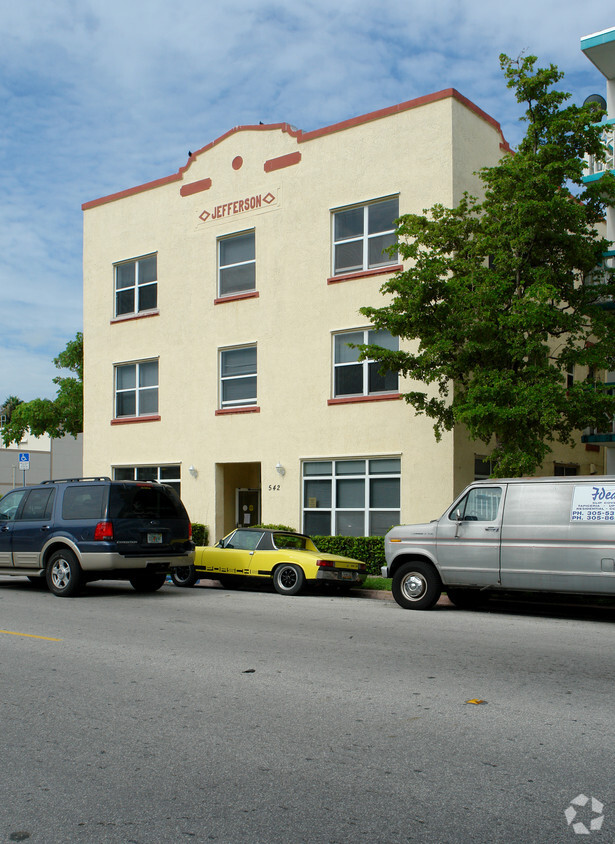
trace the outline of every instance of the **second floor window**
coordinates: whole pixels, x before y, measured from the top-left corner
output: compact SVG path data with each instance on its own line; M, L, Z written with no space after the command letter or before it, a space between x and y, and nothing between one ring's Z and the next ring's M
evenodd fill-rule
M257 349L255 345L228 349L220 351L220 392L221 408L226 409L238 407L254 406L257 402Z
M134 314L157 308L157 255L151 255L143 258L120 263L115 265L115 316Z
M135 363L115 366L115 418L154 415L158 413L158 360Z
M255 254L255 232L246 232L219 240L219 280L218 293L219 297L234 295L255 290L256 284L255 271L256 267Z
M365 396L398 391L398 373L391 371L381 373L382 366L380 362L367 359L359 362L360 350L352 346L374 344L390 350L397 351L399 347L398 339L385 330L366 329L347 332L334 335L334 398L348 396Z
M334 275L356 272L363 270L376 269L389 265L397 264L398 259L397 255L392 256L383 250L395 244L396 238L394 221L399 217L399 199L395 197L361 206L357 206L335 212L333 216L333 265Z

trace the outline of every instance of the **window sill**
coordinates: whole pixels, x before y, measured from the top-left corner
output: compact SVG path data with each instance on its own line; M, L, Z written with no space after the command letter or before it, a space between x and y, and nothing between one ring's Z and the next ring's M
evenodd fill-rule
M332 284L351 280L361 278L394 273L401 271L404 267L400 264L396 264L369 270L362 270L354 272L341 274L327 279L327 284Z
M395 393L365 396L355 396L329 399L327 403L329 405L339 405L357 403L375 402L397 400L401 398L401 394L398 392Z
M112 425L118 425L140 423L146 422L161 421L161 415L144 415L142 416L128 417L116 418L112 419L110 423Z
M252 291L246 293L236 294L220 297L214 299L214 305L226 303L232 301L237 301L246 299L257 298L259 297L259 291Z
M110 320L110 324L120 323L135 320L147 318L160 315L159 309L153 309L134 314L126 314L115 317Z
M216 416L221 416L237 414L256 413L260 413L260 406L247 406L245 407L241 407L225 408L216 410L215 413Z

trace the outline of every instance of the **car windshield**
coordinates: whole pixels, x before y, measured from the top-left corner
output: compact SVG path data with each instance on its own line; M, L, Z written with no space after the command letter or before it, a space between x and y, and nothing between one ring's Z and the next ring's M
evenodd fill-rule
M289 549L306 550L308 546L307 547L308 538L302 535L297 534L279 533L275 533L273 536L273 543L276 548L281 549Z

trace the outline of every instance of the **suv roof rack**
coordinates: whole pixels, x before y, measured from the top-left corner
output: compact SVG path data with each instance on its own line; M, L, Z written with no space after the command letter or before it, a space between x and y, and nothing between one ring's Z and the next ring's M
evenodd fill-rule
M41 482L42 484L70 482L93 481L110 481L111 479L107 476L99 476L95 477L81 477L58 479L54 479L44 480Z

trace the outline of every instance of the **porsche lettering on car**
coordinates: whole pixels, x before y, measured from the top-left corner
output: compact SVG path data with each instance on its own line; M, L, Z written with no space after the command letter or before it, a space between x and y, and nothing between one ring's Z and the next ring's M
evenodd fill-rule
M253 528L238 528L211 547L197 547L193 566L174 569L172 578L175 585L184 587L192 586L201 578L215 579L228 587L240 577L272 579L275 590L282 595L296 595L307 582L321 582L350 587L362 583L366 576L366 563L339 555L320 552L309 536L280 530Z

